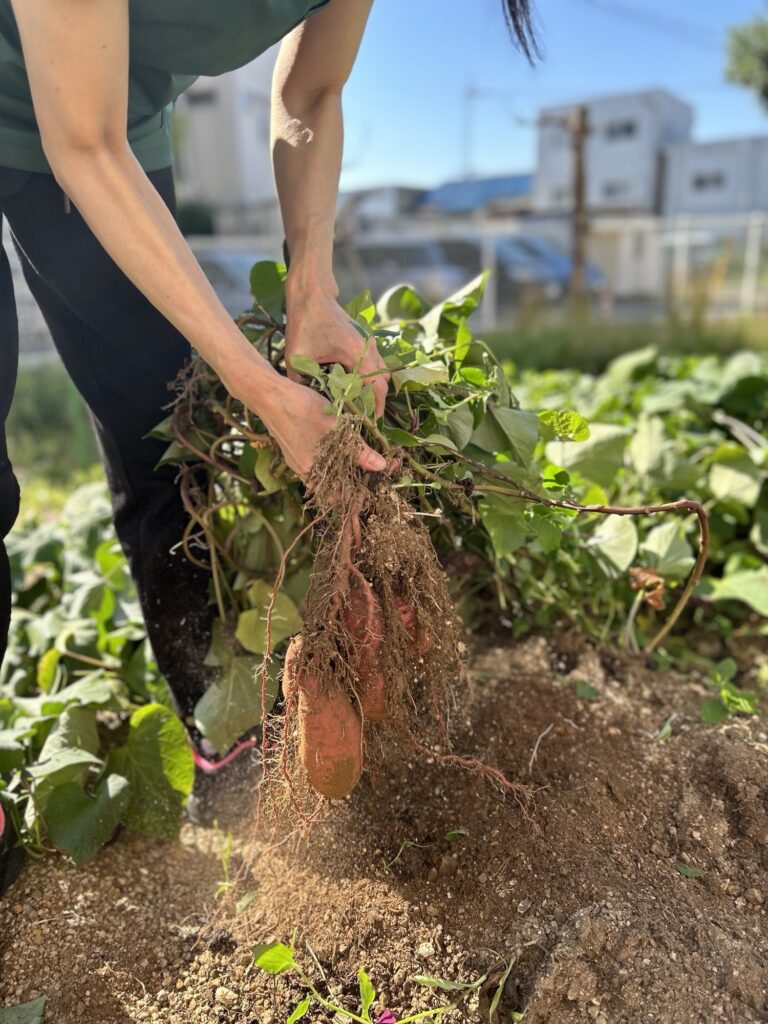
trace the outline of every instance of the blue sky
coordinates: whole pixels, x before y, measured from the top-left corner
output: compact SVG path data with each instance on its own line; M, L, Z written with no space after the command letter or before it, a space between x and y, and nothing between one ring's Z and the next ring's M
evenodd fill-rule
M369 27L345 95L347 137L342 189L385 183L429 185L460 175L468 163L475 174L505 173L533 169L535 131L519 121L533 118L539 107L611 92L661 86L681 96L696 108L695 136L701 139L768 133L768 116L746 90L723 83L726 28L768 8L761 0L537 0L537 20L545 50L544 60L532 70L508 39L499 0L374 0ZM468 156L463 141L463 93L468 82L489 94L473 102L474 140ZM645 17L630 18L615 12L630 8Z

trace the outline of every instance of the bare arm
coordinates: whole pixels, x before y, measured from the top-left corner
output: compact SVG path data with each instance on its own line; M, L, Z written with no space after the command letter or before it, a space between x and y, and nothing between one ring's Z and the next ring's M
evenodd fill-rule
M339 361L349 368L359 360L363 372L372 373L379 413L383 412L388 380L383 363L373 343L365 348L358 333L349 326L349 318L336 302L337 288L332 269L333 233L343 146L342 90L352 69L373 0L334 0L292 32L282 44L273 80L272 111L272 139L275 176L291 263L287 282L288 352L311 355L321 362Z
M309 469L317 441L330 425L314 393L280 376L245 340L214 293L169 212L131 152L126 139L129 45L128 0L11 0L21 36L36 115L46 156L56 177L109 255L129 278L213 366L229 390L258 414L281 446L287 461L302 475Z

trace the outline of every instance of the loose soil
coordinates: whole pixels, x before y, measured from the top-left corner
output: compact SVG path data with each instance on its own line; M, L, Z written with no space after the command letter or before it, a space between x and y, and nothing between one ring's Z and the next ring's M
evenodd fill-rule
M253 944L297 935L297 954L322 987L321 967L341 1003L353 1008L357 968L364 965L395 1018L459 998L460 992L433 993L411 980L415 974L467 982L489 973L491 980L444 1019L489 1022L489 1006L502 971L513 964L494 1021L507 1024L526 1007L525 1023L686 1024L768 1022L768 738L764 721L733 719L719 728L700 723L699 709L710 692L692 677L655 673L614 653L597 652L580 638L568 636L486 648L473 656L461 721L454 722L457 750L480 757L536 790L528 812L475 774L419 759L386 762L307 836L271 841L255 836L250 804L258 768L242 765L207 788L221 829L188 824L176 845L124 833L80 872L58 859L31 863L0 905L0 1007L47 994L46 1024L189 1024L282 1024L302 994L292 977L270 978L251 966ZM214 898L225 871L216 852L227 829L238 839L229 868L240 880L230 893ZM577 683L588 682L597 692L591 700L577 695ZM669 738L655 737L672 715ZM234 905L245 896L250 905L238 915ZM327 1021L323 1012L312 1012L308 1020Z

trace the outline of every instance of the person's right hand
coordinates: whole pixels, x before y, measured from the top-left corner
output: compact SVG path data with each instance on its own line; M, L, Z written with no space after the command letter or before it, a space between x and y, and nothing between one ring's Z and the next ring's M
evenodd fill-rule
M278 443L285 461L300 478L306 481L317 454L318 445L324 435L334 429L336 421L330 411L332 406L320 395L306 386L275 374L274 385L265 390L263 383L250 395L248 385L236 387L237 396L262 419L271 437ZM386 459L362 442L358 465L364 470L377 472L386 469Z

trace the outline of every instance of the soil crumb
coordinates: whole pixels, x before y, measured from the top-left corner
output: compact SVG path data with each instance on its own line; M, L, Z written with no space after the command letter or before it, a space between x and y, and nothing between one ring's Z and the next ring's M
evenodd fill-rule
M494 764L535 793L527 810L477 775L419 757L383 759L349 799L302 835L268 841L253 834L252 811L259 765L243 763L217 779L208 799L218 827L187 823L179 844L124 833L82 871L54 858L30 863L0 905L0 1007L47 995L46 1024L282 1024L305 993L291 974L272 979L252 966L254 944L296 937L296 955L314 981L340 1005L357 1012L357 970L364 966L379 992L375 1012L388 1008L396 1020L437 1005L456 1004L443 1020L508 1024L525 1010L525 1024L641 1024L746 1024L768 1020L768 735L764 721L738 718L716 727L701 723L698 710L710 693L694 677L652 671L615 653L596 650L579 636L565 635L476 650L452 726L463 751ZM487 976L474 990L435 991L413 980L419 976L469 983ZM230 859L221 850L230 831L235 841ZM308 1021L330 1021L324 1010L312 1009ZM491 1019L491 1004L502 980L503 992Z

